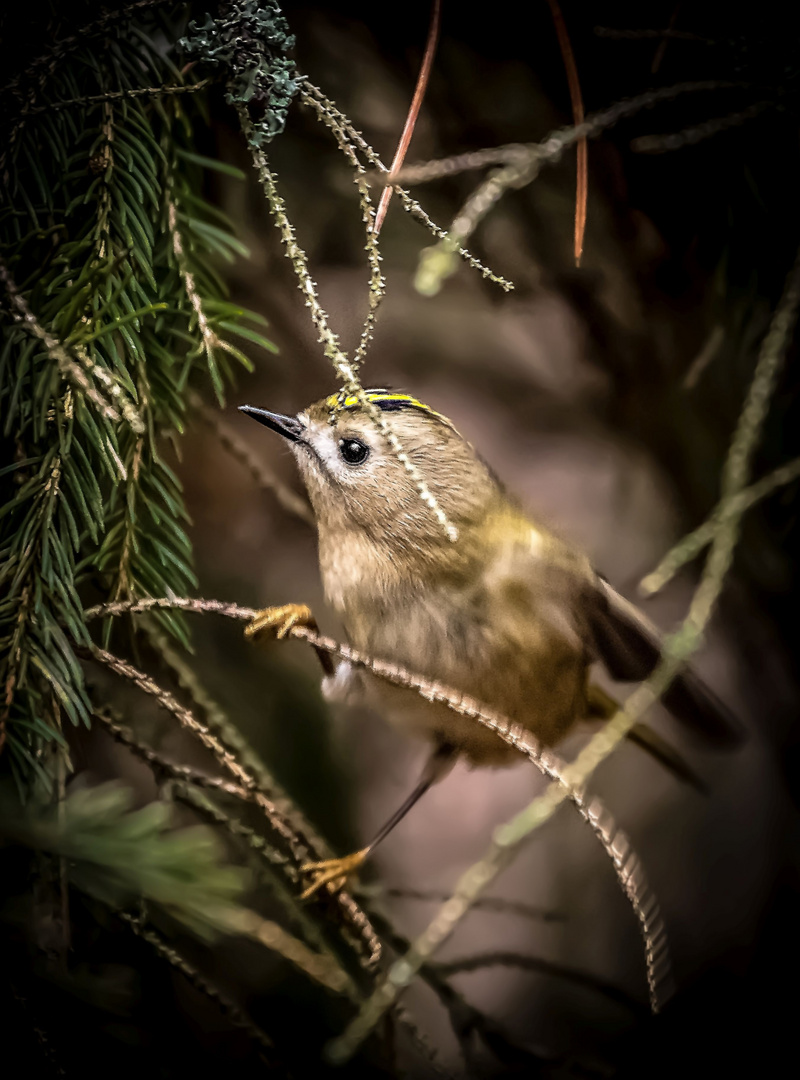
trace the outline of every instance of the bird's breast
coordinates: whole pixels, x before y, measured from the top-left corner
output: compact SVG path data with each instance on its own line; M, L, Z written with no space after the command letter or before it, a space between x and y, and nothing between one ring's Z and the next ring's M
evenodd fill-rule
M538 602L526 588L484 588L480 580L466 587L416 587L414 582L379 599L358 590L339 608L351 645L373 657L400 665L411 673L466 694L532 731L542 741L549 744L558 740L584 708L586 660L582 639L565 616L563 605L540 595ZM402 727L437 740L453 742L474 764L505 764L517 759L517 754L480 723L420 697L417 693L389 685L374 678L369 678L369 695L376 708Z

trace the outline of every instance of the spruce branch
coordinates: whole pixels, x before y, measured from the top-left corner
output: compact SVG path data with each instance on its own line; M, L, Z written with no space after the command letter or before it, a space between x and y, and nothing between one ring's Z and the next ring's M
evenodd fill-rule
M211 83L211 79L203 79L194 83L110 90L103 93L60 101L30 109L26 114L29 118L48 113L58 112L65 109L78 108L96 104L141 98L155 98L196 93L206 89Z
M157 905L202 938L211 939L239 925L240 918L246 923L246 911L238 905L248 878L241 869L221 862L219 845L212 832L204 827L171 829L170 807L157 801L134 811L132 791L114 782L91 788L72 787L56 808L44 808L34 803L22 810L4 791L0 828L5 840L62 857L68 862L70 879L79 889L106 903L122 907L141 897Z
M29 80L35 75L40 79L39 71L43 68L51 75L55 70L59 60L82 46L88 41L95 37L101 36L120 23L129 21L139 14L169 4L173 0L134 0L117 9L106 12L99 18L79 28L67 37L56 41L46 52L27 62L25 71L11 80L0 90L2 94L16 93L24 82Z
M13 318L26 332L41 341L48 355L56 364L63 378L71 384L76 392L80 393L97 408L104 420L120 421L120 413L103 395L91 381L96 377L117 400L126 420L135 431L143 430L142 423L131 404L126 398L119 384L93 364L84 351L79 352L80 361L71 356L68 350L39 323L25 299L19 292L5 262L0 257L0 280L10 300Z
M210 325L195 283L194 275L189 268L185 255L183 241L178 226L176 205L174 198L167 196L168 225L172 243L172 248L186 294L192 308L210 371L216 372L216 363L213 352L221 347L220 339ZM214 379L214 388L222 405L221 395L222 391L220 380Z

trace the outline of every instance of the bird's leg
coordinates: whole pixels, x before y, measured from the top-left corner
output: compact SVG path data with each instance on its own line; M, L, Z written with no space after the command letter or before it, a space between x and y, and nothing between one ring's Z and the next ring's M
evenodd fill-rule
M294 626L304 626L314 631L318 631L318 625L309 607L302 604L288 604L281 606L269 607L258 611L245 629L245 637L250 640L254 640L269 632L279 640L285 638ZM329 654L315 646L315 650L326 675L335 675L335 666Z
M414 789L402 804L383 825L370 843L361 850L344 857L303 865L300 870L313 875L311 883L300 896L305 900L326 885L332 894L342 888L348 876L360 868L365 861L431 786L443 778L450 771L457 757L457 750L449 744L441 744L433 752L426 763L419 781Z

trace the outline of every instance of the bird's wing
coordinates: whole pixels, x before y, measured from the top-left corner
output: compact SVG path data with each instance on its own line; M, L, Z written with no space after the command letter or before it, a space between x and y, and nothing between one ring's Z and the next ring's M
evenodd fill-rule
M589 599L588 608L590 641L597 659L601 660L613 678L622 681L642 681L654 670L661 653L662 645L661 634L654 624L601 577L596 576ZM688 665L680 673L663 696L664 704L678 719L716 745L732 747L740 744L745 734L742 725Z

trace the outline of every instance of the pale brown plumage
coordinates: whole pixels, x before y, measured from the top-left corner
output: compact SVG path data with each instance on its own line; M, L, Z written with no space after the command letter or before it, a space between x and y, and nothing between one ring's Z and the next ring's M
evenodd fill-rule
M641 680L653 669L659 655L658 632L593 570L586 557L527 516L449 421L419 404L389 401L391 427L459 536L454 544L420 496L415 483L363 409L356 405L336 411L327 398L293 418L292 447L311 499L319 529L319 559L326 596L339 615L354 647L456 688L527 727L545 745L555 744L589 714L589 666L599 658L616 679ZM361 686L381 713L407 730L451 745L473 765L504 765L517 760L517 753L485 728L413 693L344 668L326 682L330 695L351 695ZM718 743L735 741L738 729L721 705L690 672L677 681L667 702L679 718ZM341 448L348 443L367 447L364 462L346 462Z
M643 680L657 663L660 649L658 631L593 570L585 556L528 517L448 420L409 396L370 390L370 401L392 414L387 418L409 461L458 535L454 542L400 458L355 398L322 400L293 418L246 406L242 410L290 440L318 522L320 566L327 599L341 617L351 644L370 656L392 662L470 696L524 726L544 745L557 744L580 720L613 712L613 701L588 682L591 662L602 659L613 678ZM519 760L519 753L485 727L417 694L342 663L322 681L327 697L352 699L363 694L390 721L431 741L431 755L415 789L365 848L348 856L305 866L312 879L302 895L341 887L433 783L442 778L459 756L474 766L503 766ZM737 742L738 728L721 705L689 670L678 677L665 701L695 731L722 745ZM702 789L703 783L667 742L645 725L638 725L630 736L676 775ZM246 630L250 638L269 632L283 636L298 621L315 626L309 609L297 604L261 611Z

